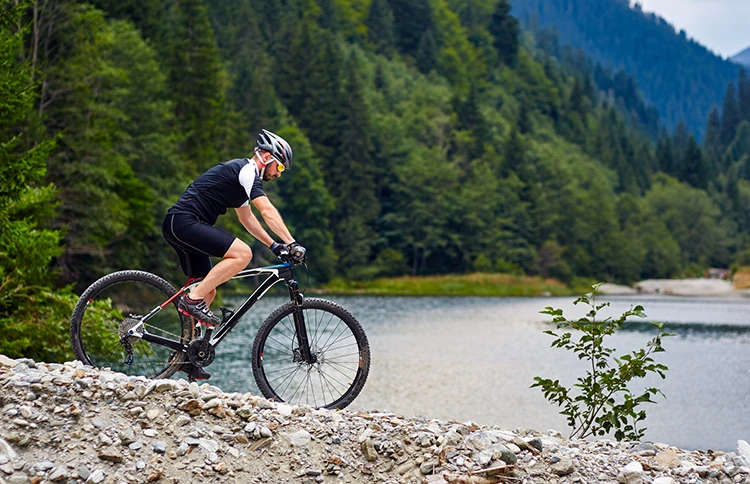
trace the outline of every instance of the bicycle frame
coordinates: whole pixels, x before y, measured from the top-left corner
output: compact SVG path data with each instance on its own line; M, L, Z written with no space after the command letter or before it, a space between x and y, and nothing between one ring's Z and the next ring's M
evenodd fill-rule
M300 309L304 298L298 289L298 284L293 275L292 264L288 263L243 270L231 279L239 279L258 276L265 274L269 275L241 305L233 312L229 318L223 321L213 335L213 328L207 328L205 336L212 347L216 347L239 322L242 316L246 314L276 283L283 280L287 284L291 299ZM143 327L145 322L182 295L188 292L202 280L196 280L184 286L165 302L151 311L141 319L141 323L130 330L130 334L141 338L145 341L163 346L178 351L187 352L189 345L174 340L149 333ZM301 310L297 310L294 315L295 325L303 359L310 363L314 362L310 350ZM135 332L141 328L142 334Z

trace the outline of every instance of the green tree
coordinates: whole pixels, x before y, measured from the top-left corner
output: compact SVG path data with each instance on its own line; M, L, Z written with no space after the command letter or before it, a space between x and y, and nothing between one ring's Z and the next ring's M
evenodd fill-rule
M723 105L722 114L720 136L721 141L724 148L730 144L734 138L738 126L742 119L737 96L737 92L734 83L731 81L727 87Z
M180 147L184 169L193 176L198 174L221 160L225 135L223 121L225 113L225 83L214 32L210 24L208 14L202 0L176 0L170 10L169 38L168 75L171 98L175 104L174 110L178 130L185 135Z
M357 73L355 59L351 58L347 64L347 80L341 102L346 114L341 135L340 155L328 162L328 186L336 201L336 206L332 216L332 224L335 237L335 246L338 252L342 268L351 275L356 277L369 261L376 236L372 226L379 213L379 206L375 193L374 169L371 162L372 142L370 131L369 114L363 99L361 82Z
M365 23L367 27L368 37L369 42L375 47L376 53L387 55L391 55L395 47L395 38L393 13L387 0L373 0L370 5L369 13Z
M518 21L510 14L511 6L509 0L498 0L491 18L489 27L489 31L493 38L493 45L499 55L501 61L507 66L515 66L518 58L519 36L519 28Z
M3 182L0 187L0 330L3 334L0 344L0 353L13 357L30 357L46 361L60 361L71 356L66 328L74 297L54 292L52 288L53 279L49 267L52 259L60 254L61 233L45 229L44 224L54 209L55 187L44 184L46 159L53 146L52 141L48 140L29 148L24 146L23 137L17 131L25 126L23 121L32 109L36 94L29 64L19 64L18 57L22 44L24 32L17 29L22 15L30 2L16 2L4 0L0 4L0 178Z
M715 105L709 114L704 141L704 147L706 154L712 162L718 166L722 154L721 149L721 119L718 108Z

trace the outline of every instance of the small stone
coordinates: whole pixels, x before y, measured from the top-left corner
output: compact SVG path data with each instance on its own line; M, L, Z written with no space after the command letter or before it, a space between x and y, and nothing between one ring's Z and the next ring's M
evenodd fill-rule
M7 480L7 484L25 484L29 483L29 479L27 475L22 473L17 473L19 474L14 474L10 476Z
M101 430L106 428L110 425L108 421L104 419L99 417L96 417L91 420L91 424L96 428Z
M160 454L164 454L166 451L166 445L164 442L160 441L156 441L152 444L152 448L154 452Z
M102 449L98 452L98 457L103 460L106 460L111 462L120 463L123 461L123 457L120 451L113 447L109 446Z
M137 441L130 443L128 446L130 450L136 451L142 448L142 444L143 445L141 441Z
M182 442L176 451L177 456L184 456L188 451L190 447L186 442Z
M150 429L145 429L143 432L144 435L148 437L154 437L159 434L158 433L155 429L152 429L148 428Z
M36 468L40 471L45 472L55 467L54 463L49 461L42 461L36 465Z
M182 415L176 419L174 424L176 428L181 427L185 425L190 422L191 422L191 418L187 416L183 415Z
M90 470L85 466L80 466L77 471L79 477L85 480L89 478L91 474Z
M99 484L104 481L105 477L105 475L103 471L99 469L96 469L86 480L86 484Z
M128 445L136 441L136 437L134 431L130 428L119 430L118 435L119 439L120 438L122 445Z
M680 459L676 451L672 449L667 449L656 454L655 460L661 468L673 468L680 467L681 464Z
M17 361L8 357L4 355L0 354L0 366L8 367L10 368L14 368L18 363Z
M307 469L305 472L306 475L314 477L318 476L322 474L322 471L318 469Z
M473 447L475 449L480 451L491 446L492 442L490 438L486 433L479 431L475 431L468 435L465 439L466 443Z
M148 411L146 415L149 420L154 420L160 416L162 412L161 409L157 408L153 408Z
M620 471L617 477L618 482L625 484L643 484L643 469L642 465L638 462L631 462L623 468Z
M562 477L570 474L575 471L575 467L573 461L566 457L562 457L560 461L551 465L551 471L555 474Z
M517 461L517 457L515 453L507 446L502 444L495 444L492 448L492 459L498 459L504 462L509 465L514 465Z
M671 477L666 476L668 477L661 477L655 478L652 482L652 484L676 484L676 481Z
M368 461L373 461L377 459L378 455L373 443L371 439L368 438L361 443L361 449L363 454Z
M285 434L281 434L281 437L289 442L290 445L297 448L307 448L310 444L312 439L311 434L304 430L301 430L296 432Z
M67 472L63 466L58 466L52 473L49 477L50 480L54 482L61 481L66 479L69 477Z
M531 447L541 452L543 450L543 446L542 441L540 438L532 438L534 439L527 440L526 443Z

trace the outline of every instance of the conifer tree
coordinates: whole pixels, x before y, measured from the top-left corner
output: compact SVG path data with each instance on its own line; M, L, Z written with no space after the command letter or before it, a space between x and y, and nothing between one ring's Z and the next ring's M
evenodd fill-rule
M329 189L336 199L336 206L331 218L336 247L342 264L352 276L356 277L369 261L376 235L372 226L379 213L379 207L375 192L375 184L371 156L372 146L371 131L367 110L362 93L362 86L358 76L354 59L350 59L346 65L347 79L341 103L344 108L345 117L342 128L340 154L328 162L327 179Z
M54 210L55 188L44 183L46 159L54 144L48 140L30 148L25 146L21 135L16 134L24 119L32 110L36 95L36 87L33 81L29 64L20 64L18 60L25 32L17 30L21 17L30 2L2 0L0 4L0 181L0 290L0 353L14 358L29 357L45 361L61 361L70 356L69 340L65 337L68 319L72 306L52 291L53 277L49 269L52 259L61 253L61 234L57 231L45 229L44 224Z
M737 92L733 81L727 87L723 105L721 123L720 138L722 145L724 150L733 140L738 126L742 118L737 97Z
M375 48L376 53L390 56L395 47L395 38L393 13L387 0L373 0L370 5L369 13L365 23L367 28L368 40Z
M745 120L750 121L750 75L749 77L746 70L743 66L740 71L738 84L739 88L738 91L740 115Z
M717 164L721 158L721 118L719 112L718 107L714 106L709 115L704 140L704 148L708 157L712 160L712 162Z
M498 53L500 60L507 66L515 66L518 57L519 38L519 27L517 19L510 14L511 6L509 0L498 0L491 18L488 30L494 39L493 44Z
M419 45L425 32L433 27L432 12L428 0L388 0L392 10L397 43L400 52L404 55L416 57Z
M712 178L713 173L704 157L702 152L693 135L689 135L688 141L681 167L680 179L694 187L703 189L707 188L709 182Z
M172 22L169 37L171 42L168 60L170 89L175 106L175 112L178 129L186 136L179 149L185 158L185 169L195 175L222 160L222 111L225 107L225 86L222 80L222 70L216 42L206 9L201 0L176 0L171 11Z
M432 29L428 29L423 34L419 42L415 57L416 65L420 72L427 74L438 66L438 46Z

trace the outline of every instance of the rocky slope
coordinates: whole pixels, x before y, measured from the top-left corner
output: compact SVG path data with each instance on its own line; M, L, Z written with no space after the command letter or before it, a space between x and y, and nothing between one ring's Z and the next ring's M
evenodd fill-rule
M465 423L410 418L374 411L369 413L323 410L273 403L252 394L225 393L216 387L177 380L149 380L85 367L79 363L49 364L0 357L0 483L14 484L56 482L94 483L191 482L242 483L484 483L507 482L530 483L750 483L750 448L740 440L738 453L681 450L662 444L567 440L556 431L508 430Z

